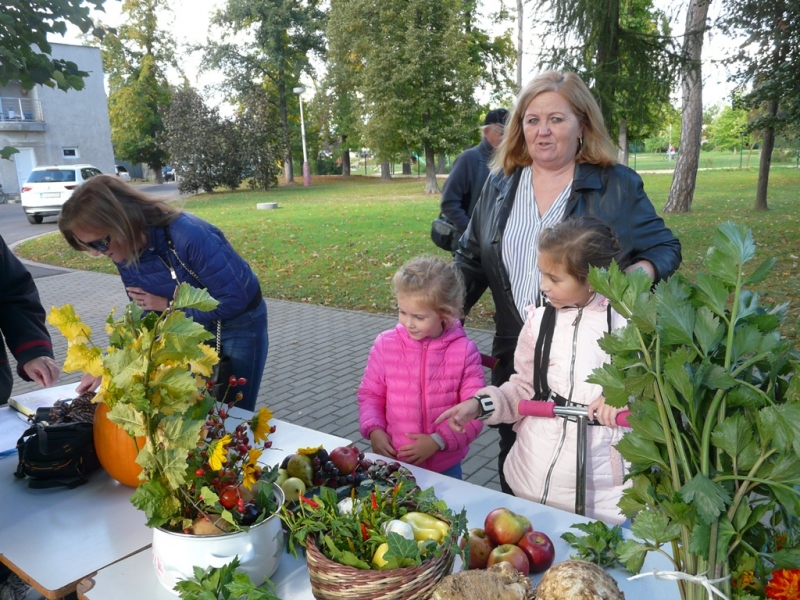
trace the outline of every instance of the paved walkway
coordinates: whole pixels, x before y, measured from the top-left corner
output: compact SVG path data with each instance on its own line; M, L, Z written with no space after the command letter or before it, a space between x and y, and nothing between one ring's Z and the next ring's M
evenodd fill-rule
M268 405L276 417L293 423L354 440L361 449L368 449L368 444L359 434L356 394L370 348L376 336L396 323L396 318L277 300L267 299L270 347L258 401L259 406ZM106 345L105 321L112 307L120 309L128 302L119 276L39 267L36 282L45 308L71 303L76 311L93 330L93 341L99 345ZM494 429L486 428L472 446L463 466L464 478L472 483L500 490L496 469L497 435ZM492 332L467 328L467 332L483 352L489 352ZM57 362L64 362L66 342L59 332L50 327ZM13 392L21 393L35 389L35 384L16 380ZM62 374L60 383L78 382L79 374Z

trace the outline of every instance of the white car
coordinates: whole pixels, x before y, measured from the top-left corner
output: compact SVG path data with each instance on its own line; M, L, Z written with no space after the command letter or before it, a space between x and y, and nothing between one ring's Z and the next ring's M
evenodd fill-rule
M128 171L124 166L120 165L115 165L116 175L121 179L126 182L131 182L131 177Z
M61 211L62 206L71 196L75 188L88 179L103 172L91 165L64 165L37 167L32 170L21 190L21 203L30 224L40 224L45 216L57 216Z

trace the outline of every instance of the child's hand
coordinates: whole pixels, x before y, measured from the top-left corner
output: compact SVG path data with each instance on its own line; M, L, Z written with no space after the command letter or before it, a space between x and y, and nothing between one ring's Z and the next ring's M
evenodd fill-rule
M429 434L418 434L410 433L406 436L415 441L410 444L403 446L398 449L397 458L404 462L416 465L428 459L440 450L439 444Z
M605 399L601 396L589 405L588 410L588 417L610 428L617 428L618 426L616 419L617 415L626 408L616 408L605 404Z
M439 424L448 418L448 424L452 430L460 433L464 431L464 424L477 418L480 413L480 404L477 398L472 397L445 411L435 420L435 424Z
M379 454L383 456L394 457L398 456L391 443L389 435L383 429L375 429L370 434L370 438L372 449L375 454Z

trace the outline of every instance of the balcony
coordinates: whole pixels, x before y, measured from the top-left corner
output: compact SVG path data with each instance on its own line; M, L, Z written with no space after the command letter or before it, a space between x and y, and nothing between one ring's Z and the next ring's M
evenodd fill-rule
M24 97L0 97L0 130L11 131L15 130L22 131L44 131L44 120L40 101Z

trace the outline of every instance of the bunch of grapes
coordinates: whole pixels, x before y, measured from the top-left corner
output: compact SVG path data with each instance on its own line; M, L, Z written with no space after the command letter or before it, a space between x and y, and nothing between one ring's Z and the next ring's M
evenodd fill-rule
M368 478L379 481L385 482L392 485L396 485L401 477L411 481L416 481L411 471L396 461L388 462L381 459L377 459L368 466L367 471Z

